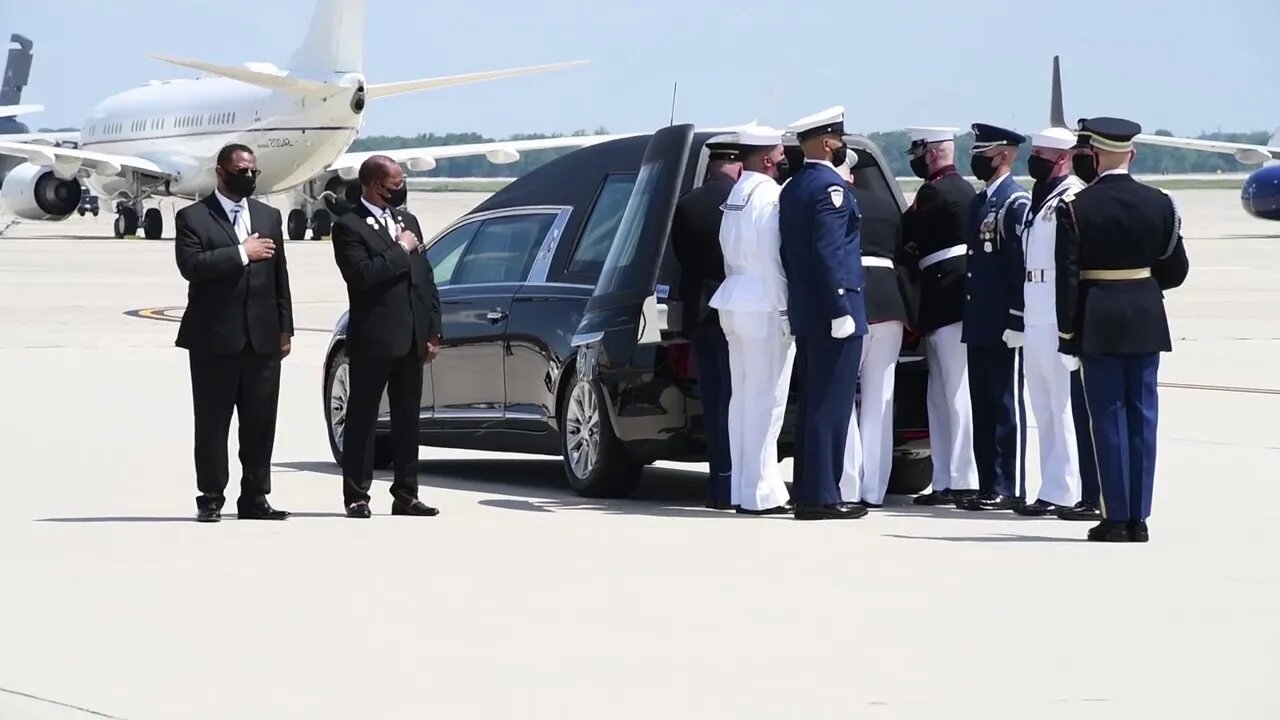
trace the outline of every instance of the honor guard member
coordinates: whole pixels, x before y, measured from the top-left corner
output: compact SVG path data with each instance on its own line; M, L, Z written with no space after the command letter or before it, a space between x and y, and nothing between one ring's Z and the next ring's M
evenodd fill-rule
M931 493L914 498L917 505L950 505L977 492L978 478L973 452L971 407L968 392L968 359L961 339L965 289L968 214L975 192L972 185L961 176L954 165L956 128L909 127L911 164L914 174L926 179L902 219L904 254L914 287L918 287L919 299L913 329L924 337L928 367L927 412L933 470Z
M741 172L741 162L735 147L728 145L709 145L708 175L704 183L681 198L676 206L671 233L673 248L681 267L680 290L683 306L683 327L690 340L695 361L703 409L703 420L708 446L709 471L706 507L716 509L731 509L731 458L727 432L728 412L730 397L730 370L727 344L717 313L707 304L724 278L724 260L720 250L719 233L723 206Z
M738 134L743 171L724 205L719 237L724 259L725 279L709 302L719 315L726 339L732 381L728 417L728 435L732 461L732 502L741 514L764 515L790 513L793 509L778 464L777 445L788 397L794 356L794 343L786 326L787 285L781 262L778 205L781 191L777 179L786 164L779 130L755 125Z
M1162 291L1181 286L1189 270L1176 207L1167 193L1135 181L1128 172L1134 153L1131 139L1142 131L1138 124L1118 118L1101 117L1085 120L1080 129L1088 134L1100 177L1059 209L1057 254L1057 306L1062 353L1079 356L1101 484L1103 521L1089 531L1088 540L1106 542L1146 542L1155 474L1158 393L1157 380L1160 353L1173 350Z
M1057 516L1064 521L1099 522L1102 518L1099 479L1080 367L1078 358L1066 356L1073 368L1071 374L1071 407L1076 437L1081 489L1080 500L1072 507L1059 510ZM1097 180L1096 161L1092 152L1088 134L1080 131L1077 136L1072 163L1074 173L1086 186ZM1078 125L1086 119L1080 118Z
M971 202L963 331L968 356L970 397L972 405L974 454L979 474L979 494L956 502L964 510L1012 510L1023 491L1021 480L1024 471L1025 427L1018 348L1022 345L1024 268L1022 232L1031 203L1031 195L1012 179L1012 167L1024 136L1011 130L981 123L971 126L975 136L970 170L987 187Z
M1077 134L1065 128L1051 127L1029 137L1033 153L1028 159L1028 171L1034 182L1031 208L1024 233L1025 278L1023 288L1025 333L1022 342L1027 389L1037 423L1041 481L1037 500L1013 508L1018 514L1030 516L1050 515L1074 506L1080 495L1079 463L1076 434L1071 403L1072 368L1069 359L1058 352L1057 317L1055 307L1056 287L1054 276L1057 204L1085 187L1085 183L1070 173Z
M843 107L835 107L794 122L788 129L797 137L807 159L782 189L779 206L782 262L787 279L789 324L796 339L798 361L804 370L797 435L799 445L794 482L795 518L802 520L859 518L867 513L866 507L842 501L839 485L849 450L847 440L853 409L862 339L866 331L866 315L861 295L862 276L858 210L847 185L834 168L846 160L848 149L843 139Z
M851 424L850 438L856 452L853 465L841 480L842 496L870 508L882 507L893 461L893 404L896 368L908 319L906 299L902 282L902 216L898 205L888 196L857 185L857 170L876 166L874 158L867 153L851 152L847 163L840 168L847 178L861 218L860 235L868 332L864 339L860 361L860 397L857 420Z

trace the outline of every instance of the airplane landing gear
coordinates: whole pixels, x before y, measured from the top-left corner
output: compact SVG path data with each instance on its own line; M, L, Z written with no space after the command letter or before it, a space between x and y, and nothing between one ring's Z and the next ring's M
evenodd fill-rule
M305 210L295 208L289 212L286 225L288 239L292 241L301 240L305 239L306 232L308 228L308 219Z
M135 207L121 203L117 205L117 216L114 223L114 236L118 239L136 235L139 227L139 217Z
M323 208L319 208L314 211L312 215L312 223L313 239L319 239L329 237L332 232L332 216L329 211Z
M150 208L145 211L142 225L145 238L151 240L160 239L163 232L163 218L160 209L156 208Z

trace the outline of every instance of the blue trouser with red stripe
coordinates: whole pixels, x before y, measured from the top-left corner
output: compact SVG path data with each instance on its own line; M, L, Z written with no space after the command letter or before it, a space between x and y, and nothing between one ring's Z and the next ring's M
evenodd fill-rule
M1103 517L1115 521L1146 520L1150 516L1155 472L1158 407L1157 380L1159 352L1126 355L1081 355L1083 380L1101 489Z

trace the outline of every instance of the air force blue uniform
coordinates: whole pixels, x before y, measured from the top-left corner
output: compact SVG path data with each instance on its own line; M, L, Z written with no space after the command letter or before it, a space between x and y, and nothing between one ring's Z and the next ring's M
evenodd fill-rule
M1156 455L1159 354L1173 349L1162 292L1181 285L1190 271L1175 205L1166 193L1135 181L1126 169L1107 172L1059 208L1056 271L1060 352L1080 356L1084 391L1100 482L1103 522L1089 532L1089 540L1112 542L1147 541L1146 520L1151 511ZM1095 149L1113 153L1129 152L1132 138L1142 131L1136 123L1113 118L1094 118L1081 122L1081 133Z
M1024 491L1026 430L1021 368L1016 347L1024 329L1023 306L1024 268L1022 230L1031 202L1031 195L1007 174L975 197L970 205L966 286L962 339L967 347L970 398L972 407L974 454L979 474L979 496L965 500L961 506L976 509L1007 509ZM1000 128L975 124L975 153L998 146L1015 147L1024 140L1021 135Z
M782 189L779 206L782 262L787 277L789 324L797 343L798 363L803 370L803 385L797 436L799 443L793 493L797 509L836 506L842 502L839 483L843 470L863 339L868 327L862 294L863 280L860 239L860 216L855 199L832 164L808 160ZM839 339L832 336L832 321L845 316L852 317L857 327L852 336Z

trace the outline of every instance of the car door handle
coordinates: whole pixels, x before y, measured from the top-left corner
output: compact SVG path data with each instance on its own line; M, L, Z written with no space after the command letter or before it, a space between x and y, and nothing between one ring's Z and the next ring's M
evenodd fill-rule
M504 311L499 309L489 311L486 315L486 318L493 323L499 322L506 318L508 314Z

